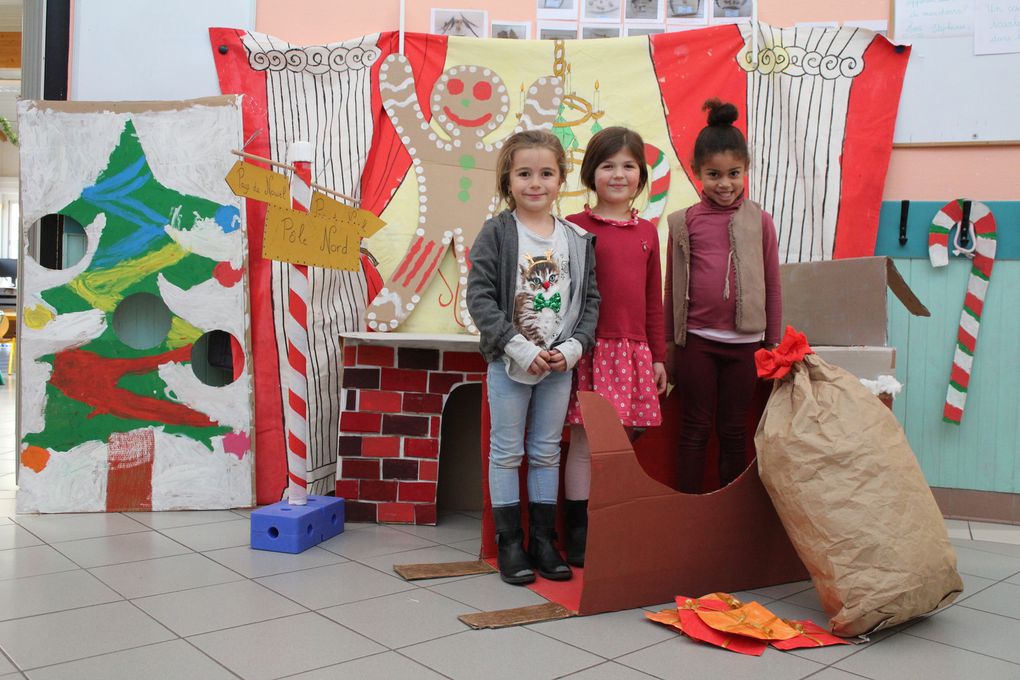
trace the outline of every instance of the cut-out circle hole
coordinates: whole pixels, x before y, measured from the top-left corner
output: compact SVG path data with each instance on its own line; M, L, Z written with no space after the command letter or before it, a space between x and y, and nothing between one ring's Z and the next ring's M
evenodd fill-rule
M69 216L53 213L44 216L29 227L27 234L28 254L42 266L48 269L55 270L67 269L79 263L84 256L88 246L88 237L82 225Z
M204 384L215 387L221 387L231 384L240 376L243 369L244 356L239 342L233 335L225 331L216 329L205 333L194 343L191 354L191 367L197 378Z
M280 533L278 527L270 527L267 532L270 538L275 539L279 537Z
M125 344L135 349L144 350L153 348L164 342L171 327L172 313L160 297L146 292L139 292L124 298L117 306L113 315L113 326L116 336Z
M336 525L338 522L338 517L336 513L331 514L331 524Z
M309 523L306 529L306 533L309 537L313 534L313 525Z

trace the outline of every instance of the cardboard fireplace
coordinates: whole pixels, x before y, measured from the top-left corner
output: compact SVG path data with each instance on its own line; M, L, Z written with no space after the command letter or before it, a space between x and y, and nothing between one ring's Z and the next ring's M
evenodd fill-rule
M335 494L347 500L347 521L436 524L441 432L455 422L443 422L450 396L458 386L482 382L486 365L477 349L477 337L468 335L434 335L403 333L344 333L344 372ZM445 449L449 437L443 436Z

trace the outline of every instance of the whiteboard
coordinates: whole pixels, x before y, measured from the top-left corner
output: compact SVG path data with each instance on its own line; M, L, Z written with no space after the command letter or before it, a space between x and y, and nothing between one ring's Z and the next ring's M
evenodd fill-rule
M74 100L174 100L219 95L220 89L208 34L209 27L233 27L252 30L255 20L255 0L75 0L74 9L71 61L70 98Z
M899 144L1020 142L1020 54L974 55L974 36L968 35L944 38L914 39L902 91L893 142Z

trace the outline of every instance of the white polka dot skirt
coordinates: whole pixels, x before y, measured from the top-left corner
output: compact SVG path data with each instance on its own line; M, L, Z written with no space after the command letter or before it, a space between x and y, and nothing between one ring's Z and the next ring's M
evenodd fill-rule
M647 343L617 338L610 339L598 338L592 352L583 355L576 366L574 384L575 390L568 413L567 423L578 424L582 422L576 390L593 391L608 399L616 409L624 426L640 427L659 426L662 420L658 396L654 376L652 355Z

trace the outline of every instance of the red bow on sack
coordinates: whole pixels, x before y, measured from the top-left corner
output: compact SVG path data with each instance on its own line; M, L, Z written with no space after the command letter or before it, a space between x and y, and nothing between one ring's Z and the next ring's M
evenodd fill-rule
M814 350L808 345L806 335L787 325L785 334L781 342L774 350L760 349L755 353L755 362L758 376L767 379L780 379L786 375L794 364L800 361L808 354L812 354Z

